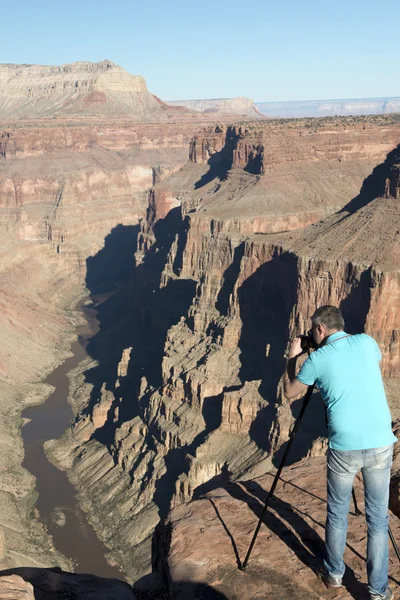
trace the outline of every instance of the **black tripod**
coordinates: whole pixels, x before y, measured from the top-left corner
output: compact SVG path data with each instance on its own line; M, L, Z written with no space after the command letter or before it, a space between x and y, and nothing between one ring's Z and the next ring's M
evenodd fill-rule
M314 385L308 387L301 410L289 438L288 444L271 487L269 492L262 512L247 553L244 561L240 567L243 572L246 568L252 551L262 524L264 515L268 508L269 502L274 493L277 484L291 447L304 414L314 389ZM398 559L400 560L400 552L390 528L388 528L389 535ZM357 504L354 487L352 491L355 513L358 516L362 514L359 510Z

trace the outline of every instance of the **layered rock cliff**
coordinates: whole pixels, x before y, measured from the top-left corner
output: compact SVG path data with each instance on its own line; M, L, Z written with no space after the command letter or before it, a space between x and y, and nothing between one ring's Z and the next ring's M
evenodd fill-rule
M140 125L121 121L118 125L94 124L60 124L51 126L38 122L22 128L14 124L0 129L0 226L20 239L42 242L50 240L57 251L70 251L82 248L82 261L92 252L96 252L112 228L117 224L134 225L145 213L147 202L145 191L187 163L187 154L192 134L202 125L195 122L168 125L156 124Z
M101 285L103 290L126 278L131 268L139 221L146 213L148 188L185 165L191 136L208 121L190 119L185 123L156 123L143 125L123 120L105 123L101 120L84 123L38 121L24 124L11 122L0 129L0 326L2 337L0 356L0 405L1 423L0 450L0 493L2 508L0 523L1 568L30 565L50 567L56 564L71 569L72 563L57 552L34 507L36 496L34 478L21 467L24 451L20 434L21 425L20 412L29 405L43 402L52 391L51 386L42 383L50 372L68 356L77 321L73 308L78 300ZM128 258L120 252L131 250Z
M384 353L382 365L394 414L398 414L399 333L398 284L400 210L398 204L399 127L396 120L380 124L329 121L301 125L290 123L287 129L229 128L218 127L193 139L188 166L155 186L149 195L147 220L142 222L131 285L101 311L102 331L93 346L93 361L87 361L73 374L72 399L77 421L61 442L48 448L79 489L79 497L103 540L107 540L124 571L133 578L149 567L151 535L155 525L171 508L227 481L253 478L272 466L274 454L282 448L300 404L282 401L281 381L288 338L306 329L316 306L329 303L341 306L350 332L366 331L376 337ZM322 452L325 444L317 439L325 433L322 406L315 397L291 460ZM248 168L256 155L259 167L256 172ZM113 341L113 356L101 348L109 346Z
M143 77L131 75L117 65L107 60L98 63L80 62L58 66L24 65L4 64L0 66L0 119L9 119L55 115L84 115L143 116L162 111L161 103L148 91Z

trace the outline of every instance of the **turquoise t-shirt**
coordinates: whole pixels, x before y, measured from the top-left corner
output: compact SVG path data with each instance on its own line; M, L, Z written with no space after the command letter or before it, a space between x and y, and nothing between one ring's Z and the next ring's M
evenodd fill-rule
M390 411L388 406L380 370L381 353L375 340L366 334L348 336L343 330L329 336L326 345L313 352L303 364L297 376L298 381L306 385L311 385L315 382L319 388L327 409L329 438L329 447L338 450L358 450L382 447L397 441L392 432Z

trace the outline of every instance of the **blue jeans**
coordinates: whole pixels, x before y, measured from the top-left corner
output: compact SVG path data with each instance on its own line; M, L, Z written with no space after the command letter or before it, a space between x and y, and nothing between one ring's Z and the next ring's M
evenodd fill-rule
M390 474L393 452L393 445L383 447L365 450L347 451L341 451L329 449L327 464L328 498L324 566L331 575L337 577L342 577L345 571L343 557L346 541L349 508L354 478L359 469L361 469L364 482L365 508L368 531L367 552L367 571L369 592L385 593L388 583L388 507Z

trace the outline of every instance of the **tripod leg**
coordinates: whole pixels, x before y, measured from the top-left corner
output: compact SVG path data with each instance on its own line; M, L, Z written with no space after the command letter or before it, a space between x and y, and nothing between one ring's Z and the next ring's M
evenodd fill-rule
M389 536L396 554L399 561L400 561L400 553L399 549L395 540L392 532L389 525L388 530Z
M352 489L352 494L354 506L355 514L357 516L361 516L362 514L358 507L355 493L354 486Z
M264 515L268 507L269 502L274 492L292 444L305 411L311 397L315 385L311 385L307 391L303 403L302 408L292 431L283 457L280 464L272 485L267 498L262 512L244 561L240 568L243 572L246 568L263 520Z

